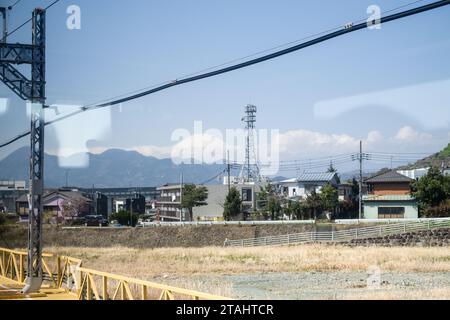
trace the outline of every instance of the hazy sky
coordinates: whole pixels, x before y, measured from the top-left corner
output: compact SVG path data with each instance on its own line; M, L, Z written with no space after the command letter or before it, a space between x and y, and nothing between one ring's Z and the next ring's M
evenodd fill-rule
M357 151L360 138L370 151L391 152L436 152L450 141L450 35L450 6L383 25L381 30L363 30L254 66L217 77L175 88L116 107L74 119L47 130L46 149L50 153L69 154L87 147L96 152L112 147L135 150L158 157L169 157L171 148L176 143L170 140L174 130L182 128L193 131L195 121L203 121L204 129L216 128L222 131L242 127L243 106L250 103L258 105L257 128L280 130L280 155L282 159L310 158ZM374 4L386 11L412 1L363 0L331 1L197 0L193 1L155 0L111 1L63 0L47 12L47 95L49 104L84 105L150 86L323 31L368 17L367 7ZM29 128L25 104L1 83L0 96L7 99L0 102L0 136L2 141ZM32 7L49 5L50 0L27 0L18 4L11 13L9 25L12 29L31 16ZM70 30L66 27L67 7L74 4L81 8L81 30ZM11 36L8 42L30 42L30 24ZM0 158L29 142L26 138L10 147L0 150ZM59 107L61 115L75 107ZM15 2L1 0L2 5ZM414 6L431 2L423 1Z

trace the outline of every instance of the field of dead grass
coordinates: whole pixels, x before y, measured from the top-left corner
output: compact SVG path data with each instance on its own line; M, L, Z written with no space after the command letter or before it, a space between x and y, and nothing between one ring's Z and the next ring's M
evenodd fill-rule
M88 268L171 285L218 295L239 298L248 295L236 295L232 282L225 281L223 276L250 276L249 289L252 290L252 275L263 274L288 274L281 281L290 281L291 275L302 273L313 273L305 279L311 284L302 283L299 288L309 285L311 290L321 290L326 286L328 291L320 298L333 299L334 289L329 290L330 283L322 276L339 272L353 274L366 272L370 266L378 266L383 272L394 273L402 280L402 274L412 273L417 274L450 273L450 247L354 247L319 245L311 245L284 247L239 248L210 247L202 248L171 248L141 249L122 247L103 248L47 247L45 251L83 259L83 265ZM420 287L400 289L396 287L373 291L364 289L358 290L339 291L335 299L450 299L450 288L445 283L436 287ZM269 287L267 297L271 297L273 290Z
M82 259L86 267L108 272L116 273L134 277L151 277L174 274L179 275L212 274L231 274L263 272L294 272L315 271L319 272L336 271L365 271L369 266L376 265L386 271L401 272L450 272L450 247L388 247L347 247L320 245L307 245L306 246L259 248L225 248L221 247L191 248L140 249L121 247L107 248L92 248L58 247L46 248L47 251L70 256Z

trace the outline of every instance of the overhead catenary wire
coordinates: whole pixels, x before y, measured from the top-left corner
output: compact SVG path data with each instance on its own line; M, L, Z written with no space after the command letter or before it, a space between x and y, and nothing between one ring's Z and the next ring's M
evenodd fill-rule
M121 98L91 106L85 106L76 111L54 120L45 124L46 125L55 123L89 110L93 110L101 108L109 107L120 104L146 96L177 86L216 76L244 68L270 60L323 42L352 32L367 28L367 23L364 19L364 22L359 23L350 27L346 28L341 27L340 29L311 40L250 60L227 67L178 80L173 80L151 89L145 91ZM380 18L379 24L386 23L444 6L450 4L450 0L442 0L425 5ZM28 135L29 131L0 144L0 148L4 147L11 144ZM61 0L56 0L46 8L49 8ZM412 3L422 2L420 0Z
M6 34L6 38L13 34L32 21L32 18L30 18L24 22L20 25L10 32L9 32ZM56 4L62 0L56 0L51 3L51 4L46 7L45 6L45 10L47 10L49 9Z
M22 1L23 0L16 0L16 2L8 7L9 10L12 10L16 5Z

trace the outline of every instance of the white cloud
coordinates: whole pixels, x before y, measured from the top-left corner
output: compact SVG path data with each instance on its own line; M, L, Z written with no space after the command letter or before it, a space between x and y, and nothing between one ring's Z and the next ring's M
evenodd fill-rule
M329 134L305 130L293 130L280 134L280 145L281 159L288 159L303 158L323 156L353 152L359 148L359 139L346 134Z
M150 156L162 159L163 158L168 158L170 157L171 147L164 147L147 145L145 146L137 146L130 148L129 148L125 150L131 151L135 151L140 153L146 156Z
M409 126L405 126L400 129L394 138L395 139L401 141L417 142L421 142L429 140L432 140L433 136L431 134L418 132Z
M371 131L368 133L367 142L370 143L374 143L379 142L383 140L383 135L378 131Z

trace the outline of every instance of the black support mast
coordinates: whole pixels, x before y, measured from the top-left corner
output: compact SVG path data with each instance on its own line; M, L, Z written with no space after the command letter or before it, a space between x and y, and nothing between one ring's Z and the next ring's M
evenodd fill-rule
M45 97L45 21L46 13L44 9L36 8L32 14L32 44L10 44L5 41L0 44L0 80L22 99L31 102L31 123L29 177L29 194L28 198L29 208L28 252L26 285L23 290L24 294L39 291L42 283L42 221L43 205L42 201L44 186L44 133L45 121L44 117ZM12 65L31 64L31 81ZM6 40L7 33L5 33L4 40Z

